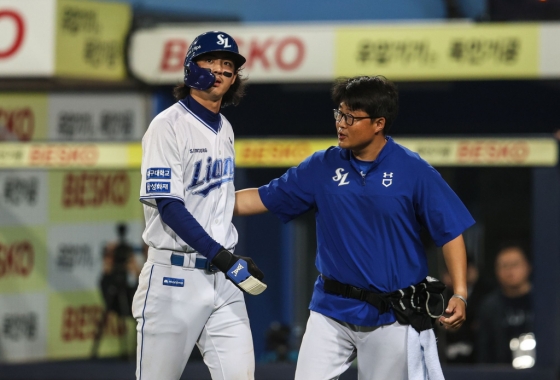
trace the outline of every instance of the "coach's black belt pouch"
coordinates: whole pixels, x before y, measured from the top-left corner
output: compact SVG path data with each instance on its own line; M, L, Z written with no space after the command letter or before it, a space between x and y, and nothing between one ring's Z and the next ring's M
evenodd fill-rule
M324 290L328 293L339 295L348 298L357 299L369 303L377 308L381 314L385 313L392 309L394 310L397 320L402 324L409 324L419 332L433 327L433 322L443 314L445 309L445 303L443 293L445 286L441 281L429 276L419 283L390 293L377 293L364 289L359 288L333 280L321 275L324 282Z

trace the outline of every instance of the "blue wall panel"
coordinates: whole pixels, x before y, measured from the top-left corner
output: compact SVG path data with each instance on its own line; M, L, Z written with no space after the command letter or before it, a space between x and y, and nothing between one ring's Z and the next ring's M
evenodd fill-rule
M329 1L311 0L303 2L296 0L271 1L253 0L224 0L202 1L167 0L116 0L130 3L139 9L146 10L150 9L163 11L180 12L219 17L233 17L245 22L311 21L389 20L416 19L422 20L447 18L445 0L341 0ZM477 18L482 14L485 6L485 0L457 0L456 2L463 16L469 18Z

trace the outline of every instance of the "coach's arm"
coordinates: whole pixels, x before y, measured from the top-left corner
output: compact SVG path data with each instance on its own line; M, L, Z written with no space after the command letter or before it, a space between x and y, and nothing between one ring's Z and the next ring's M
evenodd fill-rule
M463 236L459 235L458 237L443 245L442 249L446 265L452 281L454 296L450 299L446 311L447 316L442 316L439 320L446 329L458 329L466 319L467 282L466 279L467 266L466 251Z
M234 216L244 216L258 214L263 213L269 211L264 205L261 199L257 188L249 188L237 191L236 191L235 195Z

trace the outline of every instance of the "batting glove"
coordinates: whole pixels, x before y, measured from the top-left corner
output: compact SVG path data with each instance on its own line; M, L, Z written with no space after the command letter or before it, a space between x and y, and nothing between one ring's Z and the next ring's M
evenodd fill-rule
M262 271L258 268L251 258L247 257L239 256L233 254L226 249L222 248L214 258L212 262L219 270L225 273L228 279L241 289L251 295L257 295L263 292L268 286L262 282L264 275Z

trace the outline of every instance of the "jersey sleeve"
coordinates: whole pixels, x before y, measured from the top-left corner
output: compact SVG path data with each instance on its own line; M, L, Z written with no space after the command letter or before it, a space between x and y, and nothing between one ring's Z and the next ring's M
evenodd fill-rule
M261 200L267 209L278 217L282 222L286 223L307 211L315 207L315 198L312 174L312 155L302 162L299 166L291 168L279 178L272 180L269 184L262 186L258 189Z
M145 204L152 207L157 207L155 199L160 198L172 198L184 202L182 164L177 141L173 127L164 120L154 119L142 141L142 156L141 173L142 177L140 193L140 201Z
M427 228L437 246L441 247L448 242L454 239L475 223L470 213L457 195L449 186L437 171L431 165L419 175L417 184L414 194L414 201L416 212L423 225Z

